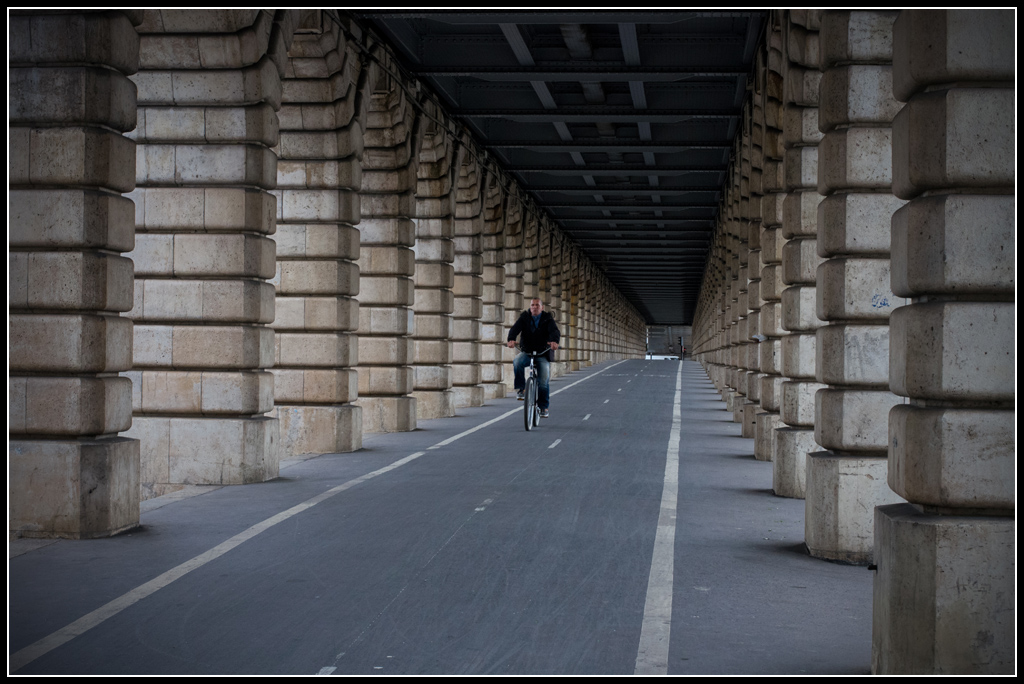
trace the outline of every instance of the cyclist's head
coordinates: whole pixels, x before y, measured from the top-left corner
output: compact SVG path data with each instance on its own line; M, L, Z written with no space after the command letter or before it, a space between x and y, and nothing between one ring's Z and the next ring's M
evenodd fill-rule
M532 316L536 316L540 314L543 310L543 305L542 301L538 298L533 298L530 303L529 309Z

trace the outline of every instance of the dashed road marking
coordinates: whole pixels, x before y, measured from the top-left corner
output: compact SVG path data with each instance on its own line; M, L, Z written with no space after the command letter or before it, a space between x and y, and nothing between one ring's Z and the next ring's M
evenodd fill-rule
M584 421L589 419L591 415L592 414L586 414L583 419Z
M551 449L558 445L562 440L561 439L557 439L547 448Z

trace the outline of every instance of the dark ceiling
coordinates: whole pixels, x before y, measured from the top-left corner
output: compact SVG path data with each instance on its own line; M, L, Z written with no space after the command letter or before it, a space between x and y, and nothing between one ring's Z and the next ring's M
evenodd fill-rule
M409 72L436 90L453 116L463 121L497 160L588 255L652 325L691 324L754 57L767 12L560 11L552 12L358 12L352 13L393 45Z

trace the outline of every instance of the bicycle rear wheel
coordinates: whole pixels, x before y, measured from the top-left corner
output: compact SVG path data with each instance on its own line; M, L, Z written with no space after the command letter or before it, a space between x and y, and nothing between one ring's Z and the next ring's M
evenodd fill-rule
M524 422L526 431L530 431L534 425L535 415L537 411L536 406L536 380L532 377L527 377L524 390Z

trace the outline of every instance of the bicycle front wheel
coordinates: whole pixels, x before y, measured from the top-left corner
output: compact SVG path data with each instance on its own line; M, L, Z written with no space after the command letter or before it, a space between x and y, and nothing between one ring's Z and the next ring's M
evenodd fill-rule
M533 403L534 407L533 418L533 424L535 428L540 423L541 411L538 405L539 381L535 381L533 384Z
M524 391L524 418L525 428L528 432L534 425L534 416L536 412L536 380L532 377L527 377Z

